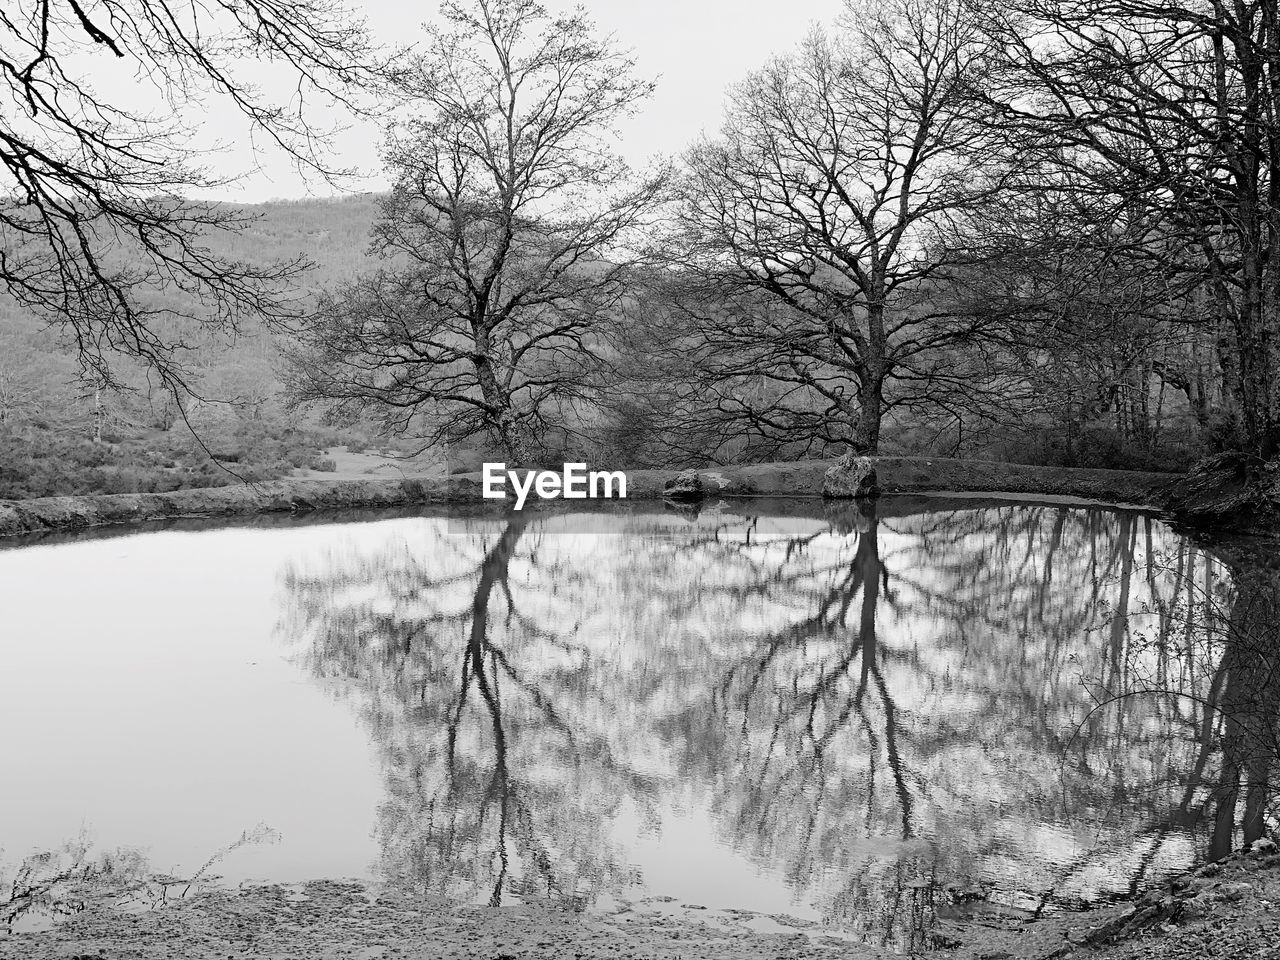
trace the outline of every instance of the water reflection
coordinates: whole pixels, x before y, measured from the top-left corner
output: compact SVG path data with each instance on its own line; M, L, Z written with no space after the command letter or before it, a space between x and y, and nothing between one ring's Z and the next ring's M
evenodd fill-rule
M1222 761L1214 795L1216 810L1209 856L1220 857L1231 849L1235 832L1235 814L1239 796L1243 793L1241 839L1246 844L1264 837L1266 826L1277 821L1276 796L1273 781L1276 760L1280 755L1277 718L1280 700L1280 562L1273 551L1237 564L1234 593L1230 598L1226 614L1219 613L1217 620L1225 623L1226 642L1209 688L1209 706L1222 714ZM1215 599L1210 589L1210 604Z
M1248 580L1156 521L1133 514L1071 508L1013 506L936 513L845 508L820 519L782 521L724 513L598 519L599 524L629 524L627 537L594 537L560 518L476 521L464 536L440 521L407 522L393 543L293 565L283 574L286 637L305 638L307 669L346 692L380 747L386 792L377 827L383 874L439 894L497 904L512 896L586 907L602 898L659 893L633 859L635 836L660 839L679 815L705 810L711 843L730 850L752 873L784 882L791 901L776 910L806 910L870 939L912 948L932 945L934 921L998 910L1027 913L1125 894L1150 875L1183 866L1194 856L1202 819L1219 811L1211 843L1230 842L1235 813L1223 800L1245 770L1245 826L1266 813L1248 785L1267 780L1254 746L1276 717L1229 710L1261 692L1223 638L1275 624L1274 575L1261 575L1253 602ZM732 893L740 875L707 878Z
M189 877L159 873L138 848L99 849L87 830L55 849L40 850L10 865L0 850L0 936L43 929L84 911L91 902L109 902L115 909L131 912L156 909L214 887L221 878L214 872L224 858L244 847L277 841L278 835L263 823L243 832L238 839L211 854Z
M496 533L464 539L443 535L439 527L423 526L424 540L373 556L334 561L333 569L316 577L290 573L287 585L313 648L308 656L317 675L360 682L365 716L384 753L387 794L377 825L386 876L423 883L434 894L479 896L497 906L508 893L581 905L631 879L624 855L607 836L607 822L623 800L657 796L658 783L617 749L613 717L579 685L589 676L587 650L571 628L569 600L587 594L587 573L539 555L539 537L526 539L528 521L514 520Z
M82 837L59 848L28 856L12 866L0 862L0 934L9 934L22 929L39 928L83 910L89 898L103 894L110 895L142 885L147 872L144 859L135 851L93 852L90 841Z

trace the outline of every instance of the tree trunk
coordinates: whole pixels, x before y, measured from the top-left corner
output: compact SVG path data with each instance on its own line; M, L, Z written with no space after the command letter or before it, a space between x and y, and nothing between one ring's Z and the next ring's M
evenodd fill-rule
M522 467L532 465L534 458L532 446L529 442L525 432L515 419L509 407L500 413L496 420L496 428L506 456L509 467Z
M883 392L885 377L885 362L886 340L884 324L884 303L873 303L868 306L867 343L860 378L860 388L859 393L860 407L854 431L853 448L858 455L877 455L883 415Z
M96 444L102 442L102 435L103 421L105 417L101 396L101 387L96 387L94 397L93 430L92 441Z
M487 420L502 446L509 468L530 465L533 459L533 447L512 406L510 393L502 387L494 370L493 363L488 354L488 344L477 338L477 352L481 355L474 362L477 380L484 400L488 406Z
M864 387L861 404L854 430L853 446L856 454L872 456L878 453L882 413L881 385L877 384L873 386Z

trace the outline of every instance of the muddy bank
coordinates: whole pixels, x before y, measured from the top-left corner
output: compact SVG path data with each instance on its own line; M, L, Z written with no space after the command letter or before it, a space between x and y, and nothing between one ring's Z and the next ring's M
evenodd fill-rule
M0 960L48 960L52 958L221 960L227 956L297 960L304 958L355 958L371 960L411 957L420 960L541 960L678 960L695 957L719 960L803 960L855 960L882 954L826 933L818 925L788 924L750 913L622 904L615 911L585 914L531 906L471 907L434 903L400 890L347 882L321 881L300 885L255 887L237 891L212 891L144 913L125 913L100 902L53 930L0 937ZM695 911L707 919L689 919Z
M154 494L89 495L0 502L0 537L121 524L194 518L232 518L263 514L420 506L426 504L482 504L480 474L449 476L346 480L301 479ZM1003 493L1036 496L1059 496L1159 508L1171 475L1122 471L1035 467L979 461L883 457L876 462L884 493ZM698 471L705 491L712 497L756 496L820 498L824 473L834 460L763 464ZM675 476L675 470L628 470L628 499L662 499L664 484Z
M880 946L859 941L814 922L750 911L713 909L657 897L584 914L536 906L473 907L433 901L396 887L336 881L209 891L140 912L137 897L100 898L65 923L43 931L0 936L0 960L111 958L211 960L239 956L284 960L326 958L453 960L559 960L566 957L737 960L768 958L868 960L902 955ZM1263 850L1237 855L1153 887L1131 902L1026 920L983 903L944 906L923 919L913 954L969 960L1053 960L1069 957L1127 960L1280 956L1280 858L1270 840Z
M126 494L55 497L16 501L0 501L0 537L60 530L75 530L109 525L194 518L232 518L263 514L398 507L479 499L478 480L431 478L328 480L298 479L152 494Z
M1280 460L1264 461L1256 457L1235 453L1225 453L1210 457L1200 462L1166 490L1165 509L1187 527L1214 532L1227 531L1280 538Z
M1215 960L1229 958L1280 958L1280 859L1274 840L1263 839L1252 852L1241 852L1148 888L1133 900L1080 913L1064 913L1022 923L969 925L941 924L936 932L953 945L948 955L956 960L1055 960L1066 956L1102 960Z

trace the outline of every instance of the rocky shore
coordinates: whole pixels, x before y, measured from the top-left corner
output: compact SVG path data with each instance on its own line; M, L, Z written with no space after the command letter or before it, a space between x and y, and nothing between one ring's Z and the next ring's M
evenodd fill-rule
M346 480L299 479L152 494L89 495L0 502L0 537L181 518L231 518L262 514L416 506L428 504L482 504L480 474L450 476ZM1173 476L1168 474L1073 468L1051 468L989 462L942 459L880 457L875 459L880 493L1001 493L1035 497L1063 497L1160 509ZM691 471L698 479L699 495L710 497L822 497L824 476L835 460L820 460ZM664 489L677 475L677 471L627 470L629 500L664 499Z

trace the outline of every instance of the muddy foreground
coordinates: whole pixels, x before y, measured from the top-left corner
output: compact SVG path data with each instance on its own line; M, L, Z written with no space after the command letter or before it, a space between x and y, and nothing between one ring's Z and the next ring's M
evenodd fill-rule
M818 925L742 911L706 910L697 905L655 901L619 905L611 911L581 914L530 907L460 907L429 903L403 891L347 882L321 881L309 884L208 892L147 912L123 912L110 902L98 903L52 930L0 937L0 960L77 960L270 958L274 960L416 958L423 960L589 960L793 958L856 960L896 955L892 950L834 934ZM1050 960L1069 956L1105 960L1280 957L1280 853L1238 855L1152 889L1132 903L1026 921L1002 918L996 912L931 922L914 954L970 960Z

